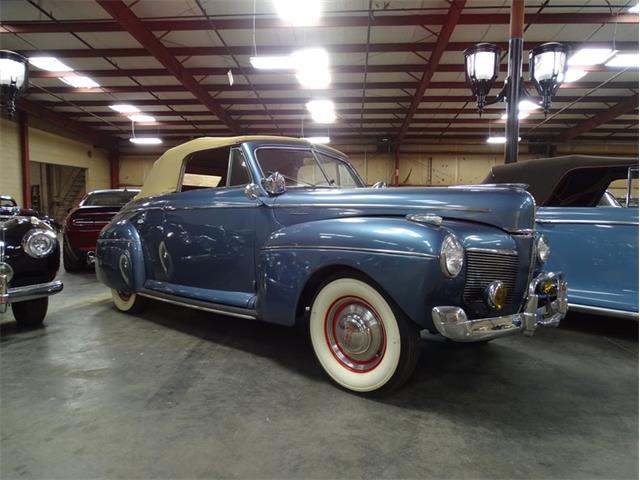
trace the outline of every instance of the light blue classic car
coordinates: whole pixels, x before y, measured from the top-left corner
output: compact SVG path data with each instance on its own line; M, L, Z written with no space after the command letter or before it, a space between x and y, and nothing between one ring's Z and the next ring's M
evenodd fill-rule
M517 185L452 188L386 188L380 184L368 189L345 155L336 150L285 137L237 137L229 138L200 138L170 149L156 161L140 193L103 230L97 243L97 276L111 289L115 306L122 311L137 312L146 298L237 317L290 325L305 321L319 363L334 382L351 391L385 393L399 386L411 375L417 361L419 333L423 328L458 342L484 341L519 332L531 335L538 325L557 325L567 310L567 290L562 274L542 270L550 249L545 239L534 231L534 197Z
M638 319L638 174L638 159L579 156L575 155L496 166L484 181L488 183L519 182L528 184L528 190L534 196L539 207L536 216L536 230L546 236L555 251L547 263L548 268L562 270L566 275L569 286L569 309L582 312L634 319ZM618 188L621 202L610 192L609 188Z

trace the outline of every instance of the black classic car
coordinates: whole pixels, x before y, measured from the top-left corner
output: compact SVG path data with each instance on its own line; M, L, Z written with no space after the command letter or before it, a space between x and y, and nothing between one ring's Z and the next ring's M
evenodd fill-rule
M1 196L0 217L0 313L4 313L10 304L17 323L21 326L33 327L42 324L48 308L48 297L61 291L63 287L62 282L54 280L60 261L60 249L55 230L48 223L24 210L20 209L10 197Z

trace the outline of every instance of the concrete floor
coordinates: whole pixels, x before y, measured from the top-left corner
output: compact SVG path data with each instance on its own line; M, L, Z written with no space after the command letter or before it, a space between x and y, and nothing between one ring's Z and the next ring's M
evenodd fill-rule
M45 329L18 331L10 314L4 316L1 331L1 478L371 478L638 478L638 323L572 316L561 329L541 331L532 339L517 337L499 340L485 346L467 347L425 339L416 375L405 388L386 400L371 400L347 393L333 387L316 364L305 331L222 317L156 303L139 316L124 315L113 310L107 292L91 274L61 275L66 291L52 299Z

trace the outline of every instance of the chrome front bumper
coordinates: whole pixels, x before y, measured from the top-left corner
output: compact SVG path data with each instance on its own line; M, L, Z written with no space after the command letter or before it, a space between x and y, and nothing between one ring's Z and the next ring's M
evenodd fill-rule
M440 334L452 340L460 342L471 342L487 340L520 332L528 336L532 336L537 326L558 326L568 310L567 284L562 273L549 272L541 274L530 282L523 312L499 317L469 320L463 308L451 306L433 307L432 312L432 318L435 326ZM540 290L543 285L547 287L553 284L552 293L543 295Z
M0 275L0 314L6 311L9 304L14 303L31 300L56 294L63 290L63 284L60 280L47 283L24 286L20 287L8 288L8 278L4 275Z

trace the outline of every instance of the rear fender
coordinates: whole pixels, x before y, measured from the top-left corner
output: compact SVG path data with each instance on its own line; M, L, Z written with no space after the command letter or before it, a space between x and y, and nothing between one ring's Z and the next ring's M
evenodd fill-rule
M300 306L309 300L307 287L310 282L317 286L341 268L360 272L386 293L413 321L426 328L431 325L427 299L435 289L441 289L444 278L439 265L439 252L441 243L448 229L414 223L402 218L353 218L333 219L302 223L284 228L273 233L259 252L258 268L258 313L262 320L292 326L300 316Z
M97 241L96 254L96 273L99 280L107 286L114 289L133 293L141 289L145 280L144 260L141 241L137 231L128 220L120 219L108 225L101 233Z

